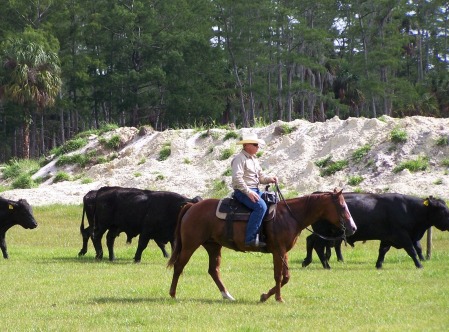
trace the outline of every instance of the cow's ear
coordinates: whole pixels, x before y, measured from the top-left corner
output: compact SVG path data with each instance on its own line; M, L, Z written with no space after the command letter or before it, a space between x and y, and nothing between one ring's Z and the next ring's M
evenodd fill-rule
M425 206L429 206L429 198L426 198L423 203Z

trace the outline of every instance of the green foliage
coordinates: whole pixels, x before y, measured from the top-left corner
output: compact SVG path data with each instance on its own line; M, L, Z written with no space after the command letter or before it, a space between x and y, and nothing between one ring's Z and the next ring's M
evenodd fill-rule
M121 144L120 137L119 135L114 135L108 140L107 140L104 138L103 137L99 139L99 142L104 146L109 149L117 149L119 148Z
M229 158L234 155L235 151L236 150L232 147L228 148L227 148L222 151L219 159L221 160L225 160Z
M440 185L443 184L443 180L440 178L436 179L433 183L436 185Z
M113 123L107 123L102 125L101 125L99 129L98 130L98 135L102 135L104 133L109 132L113 130L118 129L119 127L117 124Z
M352 153L351 157L354 162L359 162L368 154L371 149L371 145L369 144L365 144L365 145L359 148Z
M52 149L50 153L55 155L58 156L77 150L83 147L88 143L87 139L82 137L78 137L68 141L63 145L59 147Z
M162 148L159 153L159 157L158 159L159 161L163 161L167 159L170 156L171 152L171 143L165 143L162 147Z
M429 158L420 156L417 159L405 161L401 163L393 169L393 173L397 173L405 169L407 169L411 172L423 171L427 169L429 162Z
M287 123L285 123L280 126L281 128L282 133L285 135L287 135L293 132L297 129L295 126L292 126Z
M21 174L11 183L11 187L14 189L26 189L33 188L37 186L36 184L29 174Z
M347 160L334 161L332 160L332 156L329 156L324 159L315 162L315 165L319 167L320 169L320 175L323 176L329 176L347 167L349 163L348 162Z
M145 163L146 162L146 158L144 157L142 157L139 161L137 165L141 165Z
M348 184L352 186L356 186L360 184L364 180L363 176L357 175L349 177L348 182Z
M404 130L398 127L397 127L393 129L390 134L390 140L394 143L403 143L407 141L407 132Z
M232 176L232 170L231 168L227 168L223 173L222 175L225 176Z
M71 176L67 173L62 171L58 171L53 180L54 183L66 181L71 181Z
M188 158L184 158L183 162L185 163L183 164L191 164L191 160Z
M31 176L40 169L39 161L30 159L13 159L6 164L3 170L3 179L15 179L23 175L27 175Z
M81 167L85 167L89 164L93 163L94 158L96 154L95 151L90 151L92 152L80 154L66 155L61 155L56 163L57 166L70 165L76 164Z
M441 161L441 165L445 167L449 167L449 158L446 158Z
M221 198L225 197L229 194L230 190L225 181L226 180L215 179L217 180L213 180L212 187L213 188L209 191L207 196L211 198Z
M238 139L239 137L239 135L234 131L230 131L226 133L223 139L223 141L224 141L231 139Z
M159 174L156 176L156 180L159 181L161 181L165 179L165 176L161 174Z
M142 176L142 173L140 172L135 172L134 175L134 177L138 177Z
M84 177L81 179L81 183L84 184L88 184L93 182L94 181L90 178L88 177Z
M315 164L317 166L321 168L325 168L326 167L331 163L332 163L332 157L331 155L321 160L316 161Z
M449 144L449 138L446 134L445 136L440 136L436 141L436 145L439 146L448 146Z

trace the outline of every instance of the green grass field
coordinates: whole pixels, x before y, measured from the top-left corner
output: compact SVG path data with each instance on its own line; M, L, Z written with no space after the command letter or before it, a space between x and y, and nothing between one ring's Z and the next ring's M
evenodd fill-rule
M434 230L432 260L423 263L425 269L416 269L412 261L403 250L390 249L382 270L375 269L378 241L343 248L345 263L337 262L334 254L330 262L332 270L324 270L315 253L313 263L307 268L302 268L301 263L305 255L305 230L296 246L290 253L291 281L281 290L285 304L277 303L272 297L266 303L259 303L259 296L274 285L271 255L265 254L239 253L223 248L222 277L230 293L236 298L235 302L224 301L214 283L207 273L207 256L204 249L200 249L194 254L180 279L176 300L171 299L168 294L172 272L166 268L166 260L153 241L144 253L140 265L132 262L138 239L130 245L125 244L126 237L122 235L116 241L116 262L95 262L93 246L90 242L88 254L80 259L77 255L81 247L80 225L81 206L53 206L34 208L39 227L33 230L25 230L19 226L12 227L6 235L10 256L9 260L0 259L0 320L3 331L311 331L445 331L449 329L449 234Z

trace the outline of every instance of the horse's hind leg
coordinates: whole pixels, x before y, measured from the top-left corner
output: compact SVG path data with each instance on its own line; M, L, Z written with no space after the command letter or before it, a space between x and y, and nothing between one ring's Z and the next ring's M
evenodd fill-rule
M217 243L207 243L202 245L208 253L209 257L209 265L208 272L221 292L223 299L227 299L233 301L235 300L229 292L228 292L221 279L220 271L221 257L221 250L222 246Z
M186 250L183 248L179 254L179 255L173 266L173 276L171 285L169 293L172 298L176 298L176 290L179 278L185 266L188 262L193 253L196 249L196 248L192 250Z
M288 266L288 255L286 254L282 255L282 254L277 255L273 254L275 286L268 291L268 293L261 294L260 301L265 302L269 297L275 294L276 301L280 302L284 302L281 295L281 287L287 284L290 278L290 274Z

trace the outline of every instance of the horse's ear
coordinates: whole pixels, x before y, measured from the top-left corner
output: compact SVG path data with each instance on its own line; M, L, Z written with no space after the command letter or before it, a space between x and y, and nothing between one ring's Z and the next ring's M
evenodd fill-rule
M338 192L336 186L334 189L334 194L336 194L340 195L342 193L343 189L342 189L339 191Z

